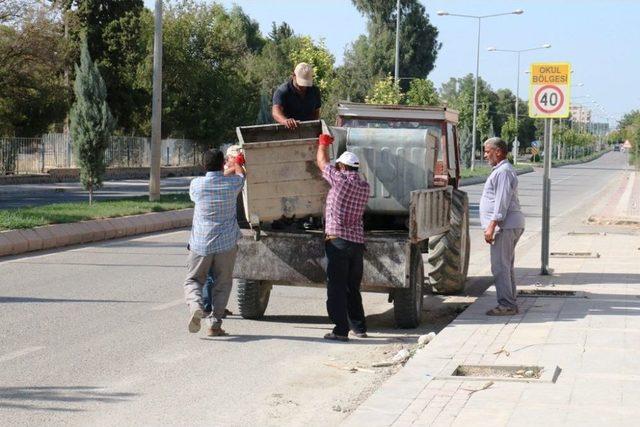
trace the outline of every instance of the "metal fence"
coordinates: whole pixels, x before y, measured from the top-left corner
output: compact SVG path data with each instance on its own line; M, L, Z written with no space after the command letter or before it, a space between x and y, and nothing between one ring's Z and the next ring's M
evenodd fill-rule
M43 173L52 168L75 168L77 164L70 135L66 134L46 134L39 138L20 138L16 137L0 138L0 175L38 173ZM108 167L149 167L151 154L150 147L150 138L126 136L112 136L105 152L105 161ZM185 139L164 139L161 146L161 166L188 166L198 164L203 149L196 141Z

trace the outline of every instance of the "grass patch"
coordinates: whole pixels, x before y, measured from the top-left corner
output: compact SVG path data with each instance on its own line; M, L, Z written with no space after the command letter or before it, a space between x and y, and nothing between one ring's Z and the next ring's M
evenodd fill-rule
M474 168L474 170L468 169L467 168L461 169L461 178L463 179L475 177L488 177L493 169L487 166L479 166ZM515 166L516 170L522 170L527 169L531 166L528 164L524 164L520 163Z
M154 212L160 212L194 207L187 194L183 193L162 195L159 201L153 202L148 201L148 196L143 196L123 199L95 201L91 207L87 202L53 204L41 206L0 210L0 230L24 229L51 224L68 223L95 219L110 218Z

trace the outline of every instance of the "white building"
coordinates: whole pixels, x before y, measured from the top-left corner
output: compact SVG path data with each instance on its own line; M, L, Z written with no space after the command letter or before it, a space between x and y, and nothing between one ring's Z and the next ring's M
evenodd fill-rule
M592 114L591 110L581 105L571 105L570 110L571 120L576 123L582 123L586 124L591 122L591 114Z

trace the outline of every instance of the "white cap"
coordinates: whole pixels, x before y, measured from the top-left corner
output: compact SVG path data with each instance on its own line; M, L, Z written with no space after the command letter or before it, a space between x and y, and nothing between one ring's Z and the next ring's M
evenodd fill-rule
M357 156L353 153L348 151L344 151L339 157L336 161L337 163L341 163L345 165L357 168L359 168L359 160Z
M313 68L308 64L303 62L298 64L297 64L294 70L294 74L296 78L296 82L299 86L308 87L313 86Z

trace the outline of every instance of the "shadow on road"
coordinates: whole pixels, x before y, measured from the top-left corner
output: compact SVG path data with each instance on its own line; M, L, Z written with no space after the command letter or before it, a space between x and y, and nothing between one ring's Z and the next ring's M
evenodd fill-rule
M152 301L129 301L123 300L95 299L97 300L89 299L68 299L46 298L24 297L10 297L0 296L0 304L9 303L77 303L81 302L86 303L129 303L133 304L146 303L152 303Z
M79 412L85 410L77 407L55 405L55 403L78 403L87 402L116 403L128 400L138 394L132 393L121 393L105 392L101 387L76 386L68 387L40 386L38 387L0 387L0 408L52 411L69 412Z

